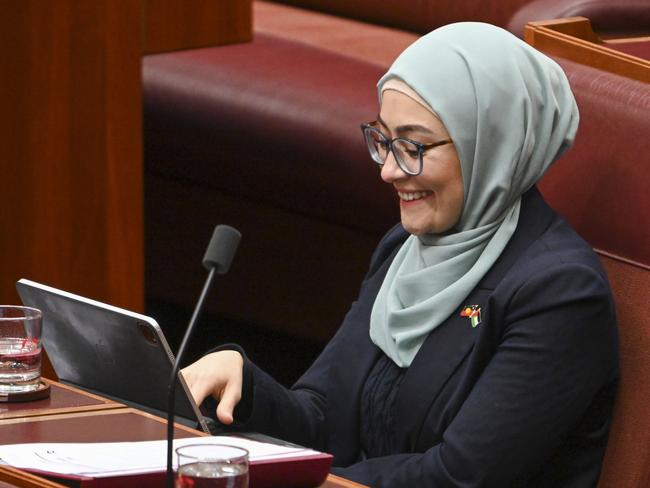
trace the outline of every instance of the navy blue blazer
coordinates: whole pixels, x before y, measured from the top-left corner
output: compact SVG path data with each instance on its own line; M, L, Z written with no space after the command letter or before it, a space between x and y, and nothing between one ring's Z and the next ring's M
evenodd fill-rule
M524 194L518 227L500 258L454 314L430 334L400 383L395 408L396 436L400 450L392 455L360 461L360 394L367 376L381 352L369 339L369 319L374 300L393 257L408 235L399 224L380 241L358 295L339 330L316 361L291 389L284 388L246 358L243 398L235 413L238 428L257 431L334 454L334 473L376 487L499 487L514 486L591 487L597 483L605 447L618 374L617 337L614 306L606 276L591 248L545 203L536 188ZM481 323L473 328L469 318L460 315L462 305L478 305L481 309Z

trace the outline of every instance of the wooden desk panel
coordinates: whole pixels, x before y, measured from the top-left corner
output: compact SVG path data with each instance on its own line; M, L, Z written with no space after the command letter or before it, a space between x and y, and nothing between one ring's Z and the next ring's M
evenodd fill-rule
M28 402L8 403L0 403L0 419L18 418L25 417L51 415L76 412L103 410L119 408L126 408L126 406L116 402L81 390L67 385L45 380L51 386L50 397L46 399Z

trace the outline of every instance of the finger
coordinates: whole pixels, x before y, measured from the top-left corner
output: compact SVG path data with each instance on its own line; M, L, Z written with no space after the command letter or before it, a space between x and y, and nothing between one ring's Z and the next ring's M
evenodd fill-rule
M241 387L242 385L241 378L235 378L228 382L224 390L218 405L216 413L217 413L217 417L221 423L228 425L232 424L234 420L233 413L236 406L239 402L241 398Z
M200 376L195 376L189 368L187 368L180 371L194 401L199 406L203 401L211 392L211 387L206 381L202 381Z

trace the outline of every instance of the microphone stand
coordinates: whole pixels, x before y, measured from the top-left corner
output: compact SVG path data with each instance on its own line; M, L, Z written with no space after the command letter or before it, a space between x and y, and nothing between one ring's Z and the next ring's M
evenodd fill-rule
M168 406L167 429L167 488L173 488L174 483L172 462L173 450L175 394L178 372L197 322L203 307L204 302L212 285L213 278L215 273L215 268L211 267L209 273L185 334L182 340L178 353L174 362L168 388Z
M201 312L206 298L211 287L215 273L224 274L228 271L241 238L241 233L232 227L225 225L220 225L215 228L203 260L204 267L208 269L209 273L185 334L183 338L177 355L173 365L168 388L167 444L167 488L173 488L174 480L172 464L174 427L175 391L178 379L179 369Z

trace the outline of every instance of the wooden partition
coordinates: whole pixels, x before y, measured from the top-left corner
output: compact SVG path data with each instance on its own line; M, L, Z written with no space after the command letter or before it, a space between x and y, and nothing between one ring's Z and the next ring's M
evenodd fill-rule
M583 17L564 18L544 21L530 22L525 26L524 39L531 45L539 50L551 55L557 56L602 70L648 83L650 83L650 59L644 58L627 53L616 47L626 45L626 50L641 51L640 49L629 49L635 45L650 44L650 37L636 37L627 39L601 39L593 30L589 20ZM650 25L648 34L650 36Z
M25 277L139 310L143 302L143 262L140 80L140 4L129 0L57 1L22 0L0 3L0 93L3 107L0 122L2 161L0 264L0 302L16 303L15 280Z
M14 282L22 276L140 312L144 304L144 279L141 54L239 41L251 40L251 0L22 0L0 2L0 168L0 303L18 303Z

